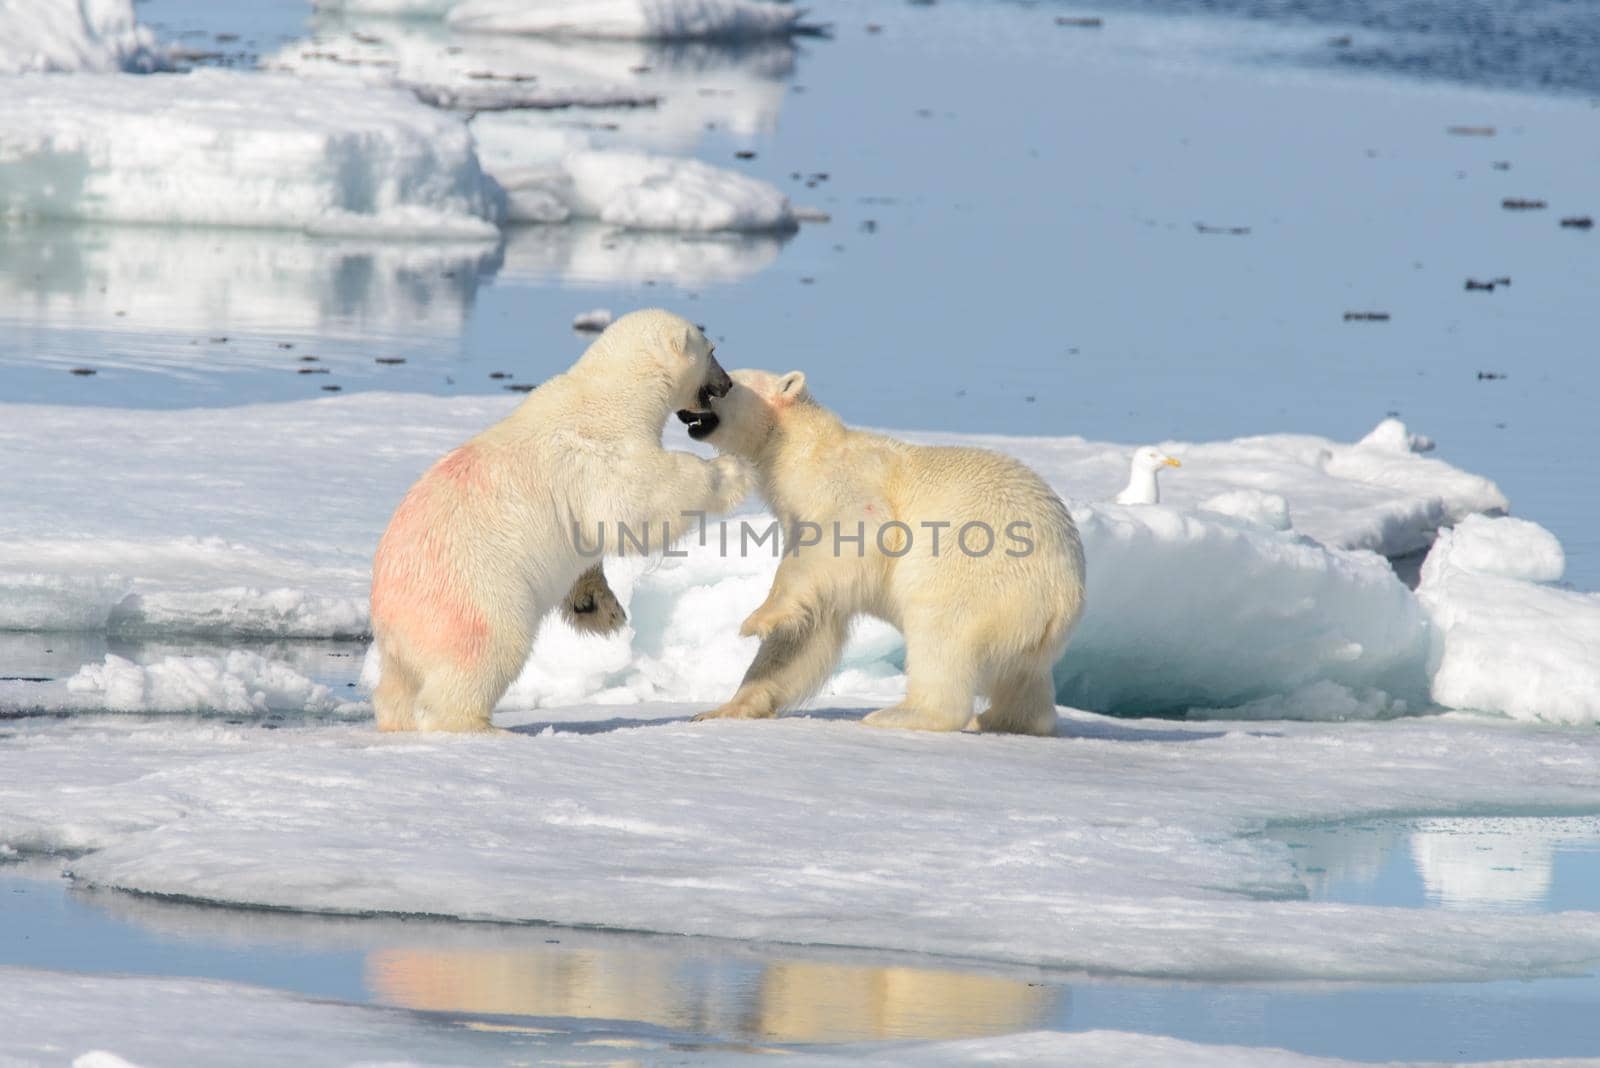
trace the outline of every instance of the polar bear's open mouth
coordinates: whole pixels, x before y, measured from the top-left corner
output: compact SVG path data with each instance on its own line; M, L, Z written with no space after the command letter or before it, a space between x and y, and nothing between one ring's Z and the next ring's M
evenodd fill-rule
M703 440L716 430L721 420L710 408L712 399L725 397L732 389L733 383L730 377L713 356L708 356L708 378L698 391L697 398L700 408L692 410L679 410L676 415L687 427L690 437L694 440Z
M716 430L720 422L719 418L716 413L708 410L680 410L676 413L678 418L686 425L689 436L694 440L703 440Z

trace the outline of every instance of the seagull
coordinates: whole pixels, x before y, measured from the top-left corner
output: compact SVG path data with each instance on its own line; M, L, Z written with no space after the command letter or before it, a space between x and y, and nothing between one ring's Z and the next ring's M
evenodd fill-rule
M1180 461L1153 447L1145 446L1135 451L1131 462L1129 480L1126 486L1114 499L1116 503L1124 505L1159 504L1159 491L1156 475L1163 466L1182 467Z

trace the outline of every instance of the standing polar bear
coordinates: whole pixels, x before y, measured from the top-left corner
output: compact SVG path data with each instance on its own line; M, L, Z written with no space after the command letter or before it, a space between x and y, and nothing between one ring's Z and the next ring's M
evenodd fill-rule
M569 620L592 630L615 629L624 617L600 569L579 550L579 532L626 525L631 531L662 530L687 511L726 512L746 495L752 483L747 466L731 456L708 461L661 447L663 428L673 410L704 406L732 386L700 329L673 314L653 309L625 315L605 331L568 371L539 386L512 414L436 462L403 498L382 538L374 560L371 610L382 673L373 698L380 730L490 731L492 709L522 669L543 616L560 602Z
M743 369L732 374L732 390L698 410L678 413L693 437L753 463L763 493L784 528L785 551L768 597L743 623L740 633L763 641L736 695L726 704L697 718L764 718L807 696L823 683L838 659L852 616L864 612L899 627L906 640L908 691L903 703L867 715L868 725L956 731L970 725L975 695L990 698L976 725L984 731L1053 734L1056 718L1051 671L1083 609L1084 563L1079 535L1062 501L1040 477L1015 460L981 449L919 446L848 428L811 398L800 371L780 376Z

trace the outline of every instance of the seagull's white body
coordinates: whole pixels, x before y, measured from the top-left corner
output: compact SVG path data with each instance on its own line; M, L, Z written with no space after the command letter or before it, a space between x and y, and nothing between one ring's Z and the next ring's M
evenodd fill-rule
M1156 473L1163 467L1181 467L1181 462L1153 447L1146 446L1135 451L1131 462L1129 480L1125 487L1114 499L1117 504L1128 505L1159 504L1159 490Z

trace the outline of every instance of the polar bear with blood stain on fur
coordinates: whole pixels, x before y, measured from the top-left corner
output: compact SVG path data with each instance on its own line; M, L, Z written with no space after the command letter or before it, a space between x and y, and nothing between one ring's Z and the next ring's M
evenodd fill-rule
M620 626L623 616L599 567L585 556L577 532L611 528L658 531L681 524L685 512L724 513L740 501L752 486L749 468L730 456L709 461L661 447L666 418L675 410L700 409L732 385L700 329L674 314L650 309L625 315L605 331L568 371L540 385L512 414L437 461L406 494L389 523L375 555L371 601L373 628L382 666L374 701L380 730L491 731L491 711L522 669L544 615L560 604L568 619L593 631Z

